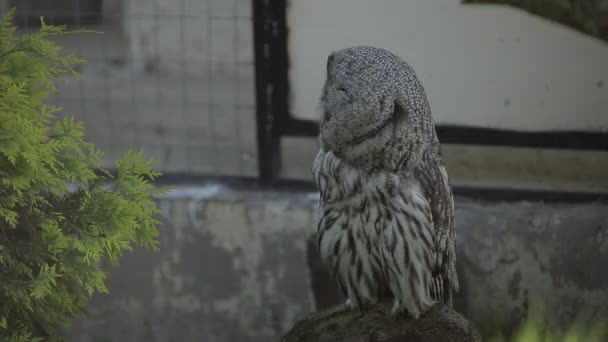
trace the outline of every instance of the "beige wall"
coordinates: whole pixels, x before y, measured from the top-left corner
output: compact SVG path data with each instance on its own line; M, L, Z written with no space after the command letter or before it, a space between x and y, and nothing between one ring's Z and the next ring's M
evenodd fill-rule
M570 29L507 7L462 5L456 0L405 1L401 0L291 0L288 13L289 33L289 50L291 61L292 112L297 116L304 118L318 118L318 97L324 77L325 59L331 51L354 45L371 45L389 49L406 59L414 68L426 88L436 121L445 124L456 124L518 129L548 130L553 129L608 130L608 44L583 35Z

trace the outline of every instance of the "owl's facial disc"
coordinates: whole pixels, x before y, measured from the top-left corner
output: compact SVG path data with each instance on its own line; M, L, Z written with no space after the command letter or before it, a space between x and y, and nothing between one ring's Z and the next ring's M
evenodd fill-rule
M327 77L321 95L321 104L323 111L319 140L323 149L331 151L338 157L354 166L370 171L378 169L391 170L401 169L405 163L409 168L419 162L421 156L433 138L434 134L429 105L423 88L409 65L396 56L384 50L368 47L356 47L340 50L331 54L327 61Z
M356 145L375 136L389 126L393 121L393 115L385 120L378 123L377 125L373 126L368 130L348 141L347 140L347 144L352 145Z
M372 147L363 143L373 140L376 146L383 146L389 136L388 131L392 131L395 121L394 111L395 107L392 97L378 95L360 94L354 89L341 87L334 79L330 79L325 85L321 100L322 111L321 134L321 140L326 147L339 155L354 157L354 154L366 153Z
M339 155L343 155L354 148L372 140L376 141L376 145L380 145L382 140L387 136L387 132L393 130L395 122L393 114L386 117L376 118L376 120L368 120L361 122L360 117L370 118L374 116L370 115L345 115L341 112L332 113L332 111L325 109L323 112L323 119L321 125L321 140L327 147Z

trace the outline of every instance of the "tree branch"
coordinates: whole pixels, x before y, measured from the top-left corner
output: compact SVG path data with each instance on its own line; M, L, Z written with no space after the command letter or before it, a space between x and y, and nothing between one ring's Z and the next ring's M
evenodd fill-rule
M462 3L481 4L489 4L508 5L519 8L531 13L552 21L563 24L579 31L608 42L608 1L604 0L535 0L462 0Z

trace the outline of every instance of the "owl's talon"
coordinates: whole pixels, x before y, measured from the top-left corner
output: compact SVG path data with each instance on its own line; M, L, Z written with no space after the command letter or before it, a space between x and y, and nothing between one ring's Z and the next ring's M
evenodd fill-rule
M403 314L408 312L406 308L400 301L396 299L393 304L393 306L390 312L391 316L399 316Z

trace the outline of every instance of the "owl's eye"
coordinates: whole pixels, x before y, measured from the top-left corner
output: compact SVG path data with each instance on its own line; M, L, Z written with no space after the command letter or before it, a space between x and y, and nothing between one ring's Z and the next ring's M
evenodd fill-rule
M326 71L329 79L331 72L331 70L333 66L334 57L332 53L330 56L329 54L326 65Z
M346 92L346 89L344 87L340 86L338 86L337 89L339 92Z

